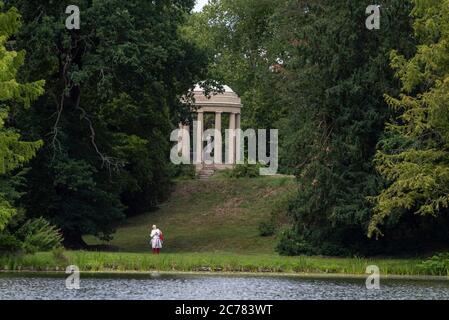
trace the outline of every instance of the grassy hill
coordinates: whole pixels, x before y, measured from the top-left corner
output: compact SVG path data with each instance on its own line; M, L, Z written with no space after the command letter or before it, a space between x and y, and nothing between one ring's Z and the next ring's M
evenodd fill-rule
M295 180L288 177L267 177L252 179L239 179L235 180L220 178L204 181L193 180L177 182L169 201L160 206L159 210L129 219L119 227L113 241L105 243L90 236L84 238L90 245L100 245L97 252L56 250L52 252L42 252L32 255L0 256L0 270L14 270L43 271L65 270L65 265L78 265L83 272L143 272L156 271L179 272L248 272L265 274L269 273L365 275L366 267L370 265L378 265L383 275L432 275L447 276L447 270L443 268L423 268L419 259L391 259L308 257L288 257L280 256L274 251L277 240L273 237L261 237L258 230L260 222L269 220L273 212L279 225L288 223L285 214L285 205L289 195L295 188ZM163 254L159 256L152 255L148 241L150 228L154 223L160 226L166 237ZM102 252L103 246L112 246L122 252Z
M96 240L92 237L86 237L86 241L92 245L110 245L116 247L121 251L130 252L148 252L150 248L148 242L150 229L153 224L157 224L164 233L165 239L164 252L177 253L201 252L244 253L274 253L276 241L275 237L260 237L258 228L261 221L267 221L270 217L272 212L278 210L289 191L293 189L294 179L287 177L264 177L253 179L232 179L218 178L205 181L193 180L177 182L170 200L162 205L157 211L128 219L125 224L119 227L112 241L107 243Z
M101 247L98 252L84 251L70 251L58 250L30 255L6 256L0 257L0 270L17 270L40 271L65 270L65 266L72 264L87 272L142 272L157 271L180 272L246 272L266 274L271 273L365 275L366 267L370 265L378 265L383 275L447 275L447 269L423 268L418 259L379 259L312 257L289 257L279 256L274 250L277 240L273 237L260 237L258 228L261 221L267 221L274 211L278 225L288 223L284 215L286 200L294 189L295 183L294 179L287 177L268 177L264 178L231 180L221 178L205 181L194 180L177 182L170 200L161 206L157 211L129 219L118 229L113 241L107 243L101 242L90 236L85 239L89 244L113 246L122 252L102 252ZM152 224L158 224L165 233L166 239L163 254L159 256L151 255L148 240L149 230Z

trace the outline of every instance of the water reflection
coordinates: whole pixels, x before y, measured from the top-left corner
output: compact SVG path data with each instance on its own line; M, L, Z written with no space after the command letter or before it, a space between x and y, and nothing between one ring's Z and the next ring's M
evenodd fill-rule
M81 277L81 290L72 291L65 288L65 278L57 277L32 277L0 275L0 299L43 299L112 300L119 299L142 300L172 300L179 299L194 300L201 299L224 300L275 300L280 299L285 300L358 299L367 300L414 299L449 299L449 281L385 280L381 281L381 290L370 291L365 288L365 279L307 279L295 277L256 277L234 276L169 275L126 278L103 278Z

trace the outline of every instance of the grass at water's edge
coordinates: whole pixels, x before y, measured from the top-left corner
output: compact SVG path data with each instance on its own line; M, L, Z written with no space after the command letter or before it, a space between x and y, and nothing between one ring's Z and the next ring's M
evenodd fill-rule
M275 255L237 255L220 253L163 254L159 256L143 253L118 253L71 251L65 251L58 254L50 253L38 253L33 255L13 256L0 256L0 270L5 271L64 271L68 265L75 265L85 272L149 272L153 271L188 272L224 272L265 273L278 273L293 274L306 273L310 274L365 275L367 265L375 265L379 267L381 275L416 276L449 276L448 274L441 274L429 273L420 267L421 260L411 259L380 259L346 258L306 257L286 257Z

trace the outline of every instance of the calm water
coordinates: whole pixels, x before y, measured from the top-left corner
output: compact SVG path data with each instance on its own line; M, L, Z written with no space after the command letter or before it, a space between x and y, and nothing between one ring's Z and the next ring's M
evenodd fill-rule
M15 276L3 274L0 278L0 299L64 299L91 300L100 299L113 300L118 299L145 300L162 299L166 300L179 299L194 300L201 299L224 300L275 300L280 299L284 300L347 299L373 299L377 300L388 299L449 299L449 281L395 280L381 280L381 290L368 291L365 286L365 279L307 279L295 277L220 276L168 275L156 275L144 277L130 278L105 277L101 278L81 277L80 290L71 291L65 288L65 278L52 277Z

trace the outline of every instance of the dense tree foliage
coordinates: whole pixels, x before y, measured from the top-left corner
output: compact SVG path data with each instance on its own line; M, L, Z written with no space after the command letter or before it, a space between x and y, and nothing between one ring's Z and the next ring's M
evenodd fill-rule
M424 4L407 1L380 1L381 19L381 30L369 30L365 27L367 3L360 1L312 1L290 0L266 1L214 0L200 13L193 16L185 29L190 38L214 56L208 75L230 85L241 95L244 106L243 127L262 128L278 128L282 131L280 144L282 171L295 173L298 180L298 195L289 207L296 224L291 231L284 233L279 248L282 253L315 253L332 254L385 252L389 247L402 248L402 242L414 248L422 235L432 229L437 234L441 233L440 227L448 224L386 215L397 208L398 201L422 201L424 205L420 210L444 206L447 193L442 187L436 194L435 185L425 178L415 185L419 190L406 194L409 183L400 179L391 186L402 186L394 191L407 196L391 199L392 187L382 192L385 180L397 179L398 167L391 167L392 158L406 156L394 154L411 144L410 137L394 135L390 129L383 133L386 121L398 112L398 107L411 103L408 96L396 102L397 108L391 109L388 105L397 101L391 98L386 102L383 95L398 96L401 86L389 64L391 50L401 51L405 57L395 55L393 67L401 69L401 81L405 77L418 79L411 89L432 85L432 81L444 83L444 71L432 76L429 67L439 63L442 69L445 65L445 37L436 37L445 29L443 13L439 13L445 1L429 1ZM412 26L412 19L428 39L440 47L416 47ZM385 237L380 241L370 240L367 235L370 224L372 233L385 216ZM427 54L430 59L426 65L421 58L414 58L410 66L405 66L408 57L413 57L415 50ZM419 166L419 170L425 170L442 181L442 173L435 168ZM378 145L389 149L376 157L380 176L373 162ZM435 116L441 128L447 124L445 117ZM409 179L419 172L404 168ZM443 86L438 93L439 99L443 99L447 88ZM433 104L441 110L445 102L439 100ZM379 201L374 217L372 199ZM434 132L425 134L426 139L436 139ZM403 212L413 208L402 202ZM423 12L432 19L422 17Z
M445 218L447 227L447 209L449 205L449 63L449 1L414 1L415 5L413 11L415 35L419 41L416 55L409 59L395 51L391 55L391 63L402 83L402 92L398 99L387 95L387 102L394 109L401 113L394 122L389 123L385 136L379 145L380 149L375 158L376 167L388 182L388 186L375 199L375 214L370 226L370 235L381 234L380 226L390 218L415 213L419 216L441 216L439 221L436 217L433 223L442 223L441 218Z
M23 65L25 52L17 52L6 48L7 42L20 29L20 16L16 8L12 8L6 12L0 11L0 233L4 230L10 220L16 213L14 202L20 196L15 188L20 179L17 175L17 169L21 167L32 158L33 158L37 150L42 145L41 141L31 142L27 142L21 141L21 136L19 132L12 127L8 125L8 114L9 108L29 108L31 102L43 93L43 81L39 81L30 83L20 83L17 79L18 69ZM3 3L0 1L0 10L3 10Z
M279 32L290 44L288 51L290 58L285 67L289 78L289 99L286 103L291 107L290 118L285 131L288 163L294 166L299 185L298 196L290 208L296 222L293 233L284 235L281 251L289 252L290 244L294 253L343 254L349 252L367 251L372 249L366 238L367 227L371 217L371 206L366 197L377 193L382 184L372 165L375 148L390 112L383 98L384 93L396 94L398 86L388 65L389 52L396 47L408 53L412 49L410 36L410 3L402 1L381 1L382 17L380 30L368 30L365 26L367 4L363 1L321 1L311 4L301 1L289 1L284 12L296 12L292 15L282 14L279 22Z
M19 46L34 54L27 57L27 68L23 73L24 79L43 77L46 81L46 93L37 102L32 113L20 113L15 116L24 134L31 139L42 138L45 144L32 164L32 169L27 176L28 184L26 204L30 216L46 216L63 230L66 244L73 247L85 246L81 235L92 234L107 240L113 232L115 224L126 214L148 211L167 196L170 178L169 143L170 132L186 113L186 107L180 103L180 97L202 77L207 59L191 44L182 38L179 28L193 6L193 1L180 0L164 1L133 0L129 1L108 0L94 1L44 1L34 2L17 0L12 2L23 13L24 27L17 40ZM66 30L66 6L77 4L81 12L80 30Z
M417 250L448 243L449 121L448 113L449 99L449 0L382 0L378 2L381 14L380 30L367 30L365 23L367 2L360 0L211 0L203 12L191 14L194 0L112 0L42 1L8 0L7 13L0 14L0 168L0 231L9 223L8 232L24 243L27 250L52 246L60 240L57 230L39 217L43 216L62 229L67 246L84 248L83 235L92 234L102 239L110 239L116 224L125 216L150 210L167 197L173 171L169 163L170 131L189 118L189 110L180 99L196 83L202 80L230 85L241 96L244 105L242 123L243 128L280 129L280 171L295 174L298 184L297 191L288 207L293 223L288 231L282 232L278 250L284 254L374 254L413 248ZM74 4L81 8L80 30L67 30L65 7ZM12 220L19 193L24 214ZM30 160L28 172L17 170ZM19 30L19 10L23 17L23 27ZM46 231L38 236L33 233L37 229Z
M23 166L31 160L42 145L42 141L28 142L23 141L20 132L12 126L14 122L11 115L20 111L26 113L30 112L30 104L44 92L44 80L25 83L18 80L18 74L19 68L24 68L25 51L14 51L14 36L18 31L21 25L21 17L16 8L11 8L7 11L3 12L3 3L0 1L0 253L21 251L28 252L34 252L42 250L50 250L60 245L62 238L58 229L42 218L34 220L27 219L20 201L22 195L18 189L24 184L23 172Z
M271 71L278 61L278 43L274 37L272 19L277 7L285 0L212 0L202 11L191 17L188 24L184 29L189 39L204 49L214 58L209 66L209 77L222 82L232 87L240 96L245 109L245 115L242 119L242 127L247 128L274 128L274 124L286 115L285 110L286 106L281 106L278 102L278 94L283 83L278 80L278 74Z

